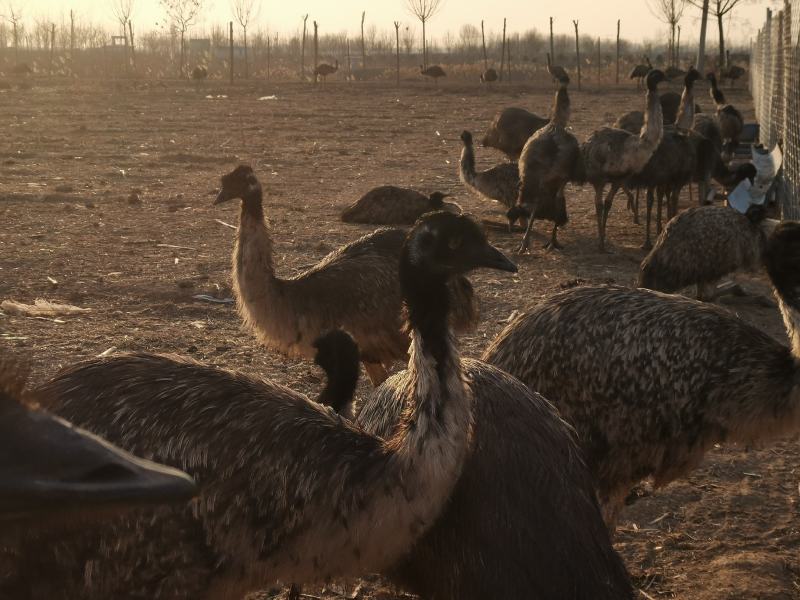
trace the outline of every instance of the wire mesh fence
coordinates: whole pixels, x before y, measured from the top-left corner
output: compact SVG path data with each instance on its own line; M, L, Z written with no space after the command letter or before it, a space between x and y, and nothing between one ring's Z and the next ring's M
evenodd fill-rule
M783 219L800 220L800 1L785 0L784 9L775 13L767 10L767 18L753 43L750 74L752 95L754 100L756 116L760 124L760 141L769 148L781 144L784 159L782 173L776 183L776 195L780 204Z

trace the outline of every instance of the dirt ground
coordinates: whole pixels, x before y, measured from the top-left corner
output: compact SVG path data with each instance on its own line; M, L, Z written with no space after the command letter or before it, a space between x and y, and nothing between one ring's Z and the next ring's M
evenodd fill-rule
M234 231L220 222L236 224L236 206L211 207L219 176L239 162L252 163L264 182L280 274L289 275L313 263L334 248L374 229L340 223L338 211L373 186L388 183L455 193L462 208L486 220L503 221L499 207L471 195L458 181L459 132L470 128L479 139L496 111L515 104L546 115L553 90L506 87L489 90L466 84L409 85L399 90L387 85L332 83L325 86L249 84L231 88L218 84L73 83L37 81L31 89L0 90L0 298L28 302L41 297L92 309L84 315L53 320L16 317L0 312L0 352L31 358L35 382L71 363L112 349L176 352L210 363L257 373L311 394L320 387L321 375L310 363L285 359L258 346L230 306L195 300L195 294L230 297L230 256ZM800 599L800 443L796 439L771 444L763 449L717 448L693 475L626 509L616 543L637 585L648 598L741 599ZM477 357L511 314L576 281L632 284L642 257L643 227L635 224L618 197L608 223L609 254L598 253L591 191L568 189L569 224L562 234L563 252L543 252L546 231L540 226L533 253L520 258L519 276L480 272L471 277L482 300L483 320L476 333L463 339L464 354ZM573 92L573 127L580 140L624 111L642 106L644 97L627 81L625 87ZM377 578L359 584L309 592L323 598L353 597L390 600L409 597L386 589ZM781 340L786 340L778 309L741 300L730 308ZM510 254L515 250L520 235L491 230L492 241ZM742 89L728 95L753 120L749 96ZM498 152L477 148L479 167L502 160ZM743 276L746 287L769 293L763 276ZM712 106L701 85L700 104L707 110Z

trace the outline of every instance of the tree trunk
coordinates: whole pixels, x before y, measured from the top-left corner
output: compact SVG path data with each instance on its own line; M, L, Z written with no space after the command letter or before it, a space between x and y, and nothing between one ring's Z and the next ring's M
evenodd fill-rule
M680 56L680 46L681 32L681 28L679 25L677 28L677 38L675 55L675 59L676 65L680 68L681 63Z
M616 50L616 61L615 82L618 86L619 83L620 67L620 32L621 22L618 18L617 25Z
M718 13L717 16L719 35L719 68L723 67L725 63L725 46L723 25L723 21L724 15Z
M700 73L704 72L705 55L707 22L709 7L709 0L704 0L702 10L701 24L700 37L697 60L696 61L697 69Z
M134 36L132 28L132 21L128 20L128 25L130 45L131 61L132 67L135 72L136 69L136 60L135 53Z
M365 15L365 11L363 11L361 21L361 43L362 65L362 69L366 69L367 64L366 61L365 38L364 31Z
M578 84L577 88L580 92L581 88L581 60L580 56L579 33L579 24L578 20L573 20L575 30L576 50L576 62L578 78Z
M499 81L502 82L504 78L504 73L506 50L506 18L504 18L504 23L503 28L501 50L501 60L499 77Z
M551 60L555 63L556 59L554 51L554 44L553 23L554 19L551 17L549 18L550 32L550 52Z
M51 77L53 75L55 46L56 30L55 24L51 24L51 31L49 67L49 73Z
M485 36L484 26L484 22L482 19L481 23L482 43L483 48L484 68L485 71L488 70L488 60L486 47Z
M422 30L423 52L423 68L426 69L428 65L427 64L427 57L426 34L426 20L422 19L422 26L423 32Z
M268 82L270 80L271 60L271 41L268 33L267 37L266 58L266 78Z
M184 77L185 55L185 26L182 26L181 32L180 43L180 63L179 74L181 79L185 78ZM232 21L231 23L231 32L232 30ZM232 46L231 51L232 53Z
M247 27L241 27L244 34L244 78L247 79L249 75L247 68Z
M233 84L234 82L234 48L233 27L233 23L231 20L229 23L229 54L230 66L230 83Z

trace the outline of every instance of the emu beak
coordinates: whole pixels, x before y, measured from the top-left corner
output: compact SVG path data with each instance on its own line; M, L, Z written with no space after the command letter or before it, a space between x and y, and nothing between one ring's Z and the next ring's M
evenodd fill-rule
M220 190L213 203L214 206L225 202L231 200L231 198L225 190L224 188Z
M5 412L0 419L3 443L0 449L0 518L25 518L33 515L112 506L120 510L134 506L187 501L198 492L194 481L181 471L135 457L88 432L75 427L65 421L42 412L30 412L20 406L15 410Z
M486 243L482 249L478 251L478 255L475 258L475 267L483 267L515 273L518 271L517 265L512 262L499 250L490 244Z

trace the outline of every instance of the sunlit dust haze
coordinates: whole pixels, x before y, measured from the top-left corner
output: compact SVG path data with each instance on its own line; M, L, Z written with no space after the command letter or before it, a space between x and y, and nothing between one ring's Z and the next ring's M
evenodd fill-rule
M548 17L554 17L555 34L570 34L574 32L572 21L577 18L582 34L611 39L616 35L617 18L622 20L622 37L634 41L660 41L666 37L666 26L654 13L648 0L563 0L551 3L513 0L444 0L441 9L428 25L429 35L436 40L444 40L448 32L456 39L461 26L468 23L479 25L483 19L489 31L501 31L504 17L508 19L508 29L513 34L532 29L545 33L549 27ZM355 32L359 29L362 10L366 12L366 24L383 31L392 28L392 22L397 20L417 28L418 24L407 10L405 0L302 0L298 2L255 1L261 7L251 26L251 31L262 30L292 34L301 26L301 15L309 13L309 22L317 20L321 33ZM22 11L23 17L58 21L73 9L80 19L113 27L115 22L110 0L13 0L11 4ZM779 2L765 0L744 2L726 19L727 35L734 44L747 45L764 19L767 7L775 7ZM132 20L139 31L145 31L163 24L165 14L158 0L134 0ZM199 33L212 24L221 24L233 19L230 0L204 0L200 19L195 27ZM681 23L683 40L696 41L699 28L699 10L688 5ZM716 24L711 21L709 32L711 45L716 43ZM0 0L0 15L8 11L8 0Z

